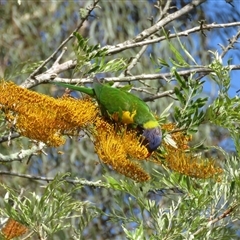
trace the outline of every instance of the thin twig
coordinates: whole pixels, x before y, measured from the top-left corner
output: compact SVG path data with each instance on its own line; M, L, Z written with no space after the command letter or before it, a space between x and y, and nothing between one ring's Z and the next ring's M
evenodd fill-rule
M221 53L220 57L223 58L229 50L234 48L234 44L238 41L238 39L240 36L240 29L235 36L234 36L230 39L229 40L229 44L225 47L221 47L223 48L223 52Z
M160 21L167 13L170 7L171 3L171 1L165 1L165 5L163 9L161 6L161 2L159 0L156 5L154 5L158 10L159 8L159 16L158 21Z
M137 63L147 48L147 44L146 46L143 46L139 52L134 58L131 58L129 63L128 66L125 71L121 73L119 77L130 75L133 75L130 72L131 70ZM113 87L115 87L119 86L120 83L119 82L115 82L113 85Z
M238 206L238 204L234 204L234 205L225 211L219 216L210 221L209 221L208 225L209 227L215 223L226 217L231 213L232 213L234 209ZM193 236L196 236L197 235L207 227L205 226L200 228L194 233L193 232Z
M160 98L166 97L170 97L174 99L176 99L171 95L174 94L174 90L169 90L161 93L158 93L154 95L149 97L146 97L142 100L146 102L150 101L153 101Z
M131 90L139 92L142 92L153 96L155 94L151 92L146 89L142 88L143 87L140 88L132 87Z
M171 131L168 132L168 134L172 134L178 132L183 132L187 130L189 128L182 128L178 129L175 129Z
M213 225L215 223L226 217L232 212L233 212L233 210L239 205L237 204L234 205L228 209L226 210L219 216L209 222L209 225Z
M130 63L125 71L125 76L130 75L132 74L130 72L131 70L137 63L143 54L146 50L148 46L149 45L146 45L142 47L138 54L137 53L135 57L131 59Z
M59 65L59 63L64 54L67 50L67 47L64 47L62 51L59 55L55 62L54 61L53 67L55 65Z

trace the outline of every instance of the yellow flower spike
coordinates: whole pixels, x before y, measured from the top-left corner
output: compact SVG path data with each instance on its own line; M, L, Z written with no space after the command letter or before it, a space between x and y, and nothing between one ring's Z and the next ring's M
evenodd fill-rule
M198 178L202 178L204 179L213 177L222 173L223 171L221 168L216 166L214 159L205 159L198 155L194 155L193 153L187 153L185 150L189 148L188 142L191 141L191 136L187 135L180 131L178 132L174 132L170 135L176 143L177 148L163 142L164 147L166 151L165 158L165 165L171 169L177 172L193 177ZM174 124L166 124L161 128L169 131L175 130Z
M125 151L131 156L139 160L144 160L148 157L149 153L147 149L143 144L142 146L142 141L140 137L138 136L136 131L132 130L130 131L125 131L125 133L123 137Z
M143 157L146 153L144 147L142 153L139 152L141 148L139 144L141 144L134 139L133 141L131 133L126 131L126 128L122 128L120 132L115 130L114 126L100 118L96 119L96 126L95 139L96 137L95 145L95 149L100 159L105 163L111 166L115 170L120 173L137 181L146 181L150 179L150 177L140 166L140 165L130 160L131 156L130 157L130 152L125 149L127 149L127 145L131 145L136 147L137 151L134 153L134 157L144 158ZM127 140L132 142L126 142Z
M63 137L63 133L74 134L81 128L88 124L93 123L98 113L95 104L89 100L78 100L71 98L61 98L57 99L22 88L11 82L2 81L0 84L0 103L6 114L6 117L10 122L15 123L16 128L23 136L43 142L51 146L58 146L64 144L65 140Z

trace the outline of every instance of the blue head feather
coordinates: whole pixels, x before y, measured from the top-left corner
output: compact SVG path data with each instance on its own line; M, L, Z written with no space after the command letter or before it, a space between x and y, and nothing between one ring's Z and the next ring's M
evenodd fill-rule
M145 129L143 130L143 134L142 134L144 137L145 138L143 142L146 146L148 150L150 153L156 150L160 145L162 141L162 133L160 127L155 127L157 128Z

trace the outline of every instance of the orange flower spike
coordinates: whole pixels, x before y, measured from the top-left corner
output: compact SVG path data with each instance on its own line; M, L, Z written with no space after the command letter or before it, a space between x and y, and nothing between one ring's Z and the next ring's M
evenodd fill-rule
M12 219L9 219L4 227L2 228L2 232L5 238L8 240L12 239L16 237L21 236L26 233L28 229L23 225L16 221Z

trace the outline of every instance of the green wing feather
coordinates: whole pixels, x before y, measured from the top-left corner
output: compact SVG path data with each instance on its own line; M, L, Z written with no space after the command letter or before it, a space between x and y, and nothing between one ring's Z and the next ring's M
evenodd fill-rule
M124 112L128 112L134 115L133 119L134 121L133 125L140 126L146 128L150 128L158 126L157 120L155 118L150 109L146 103L136 96L130 93L125 91L121 91L120 89L110 87L110 86L102 84L94 80L93 87L94 91L96 95L96 98L103 109L107 111L110 115L118 113L120 116ZM146 127L143 126L148 123Z

